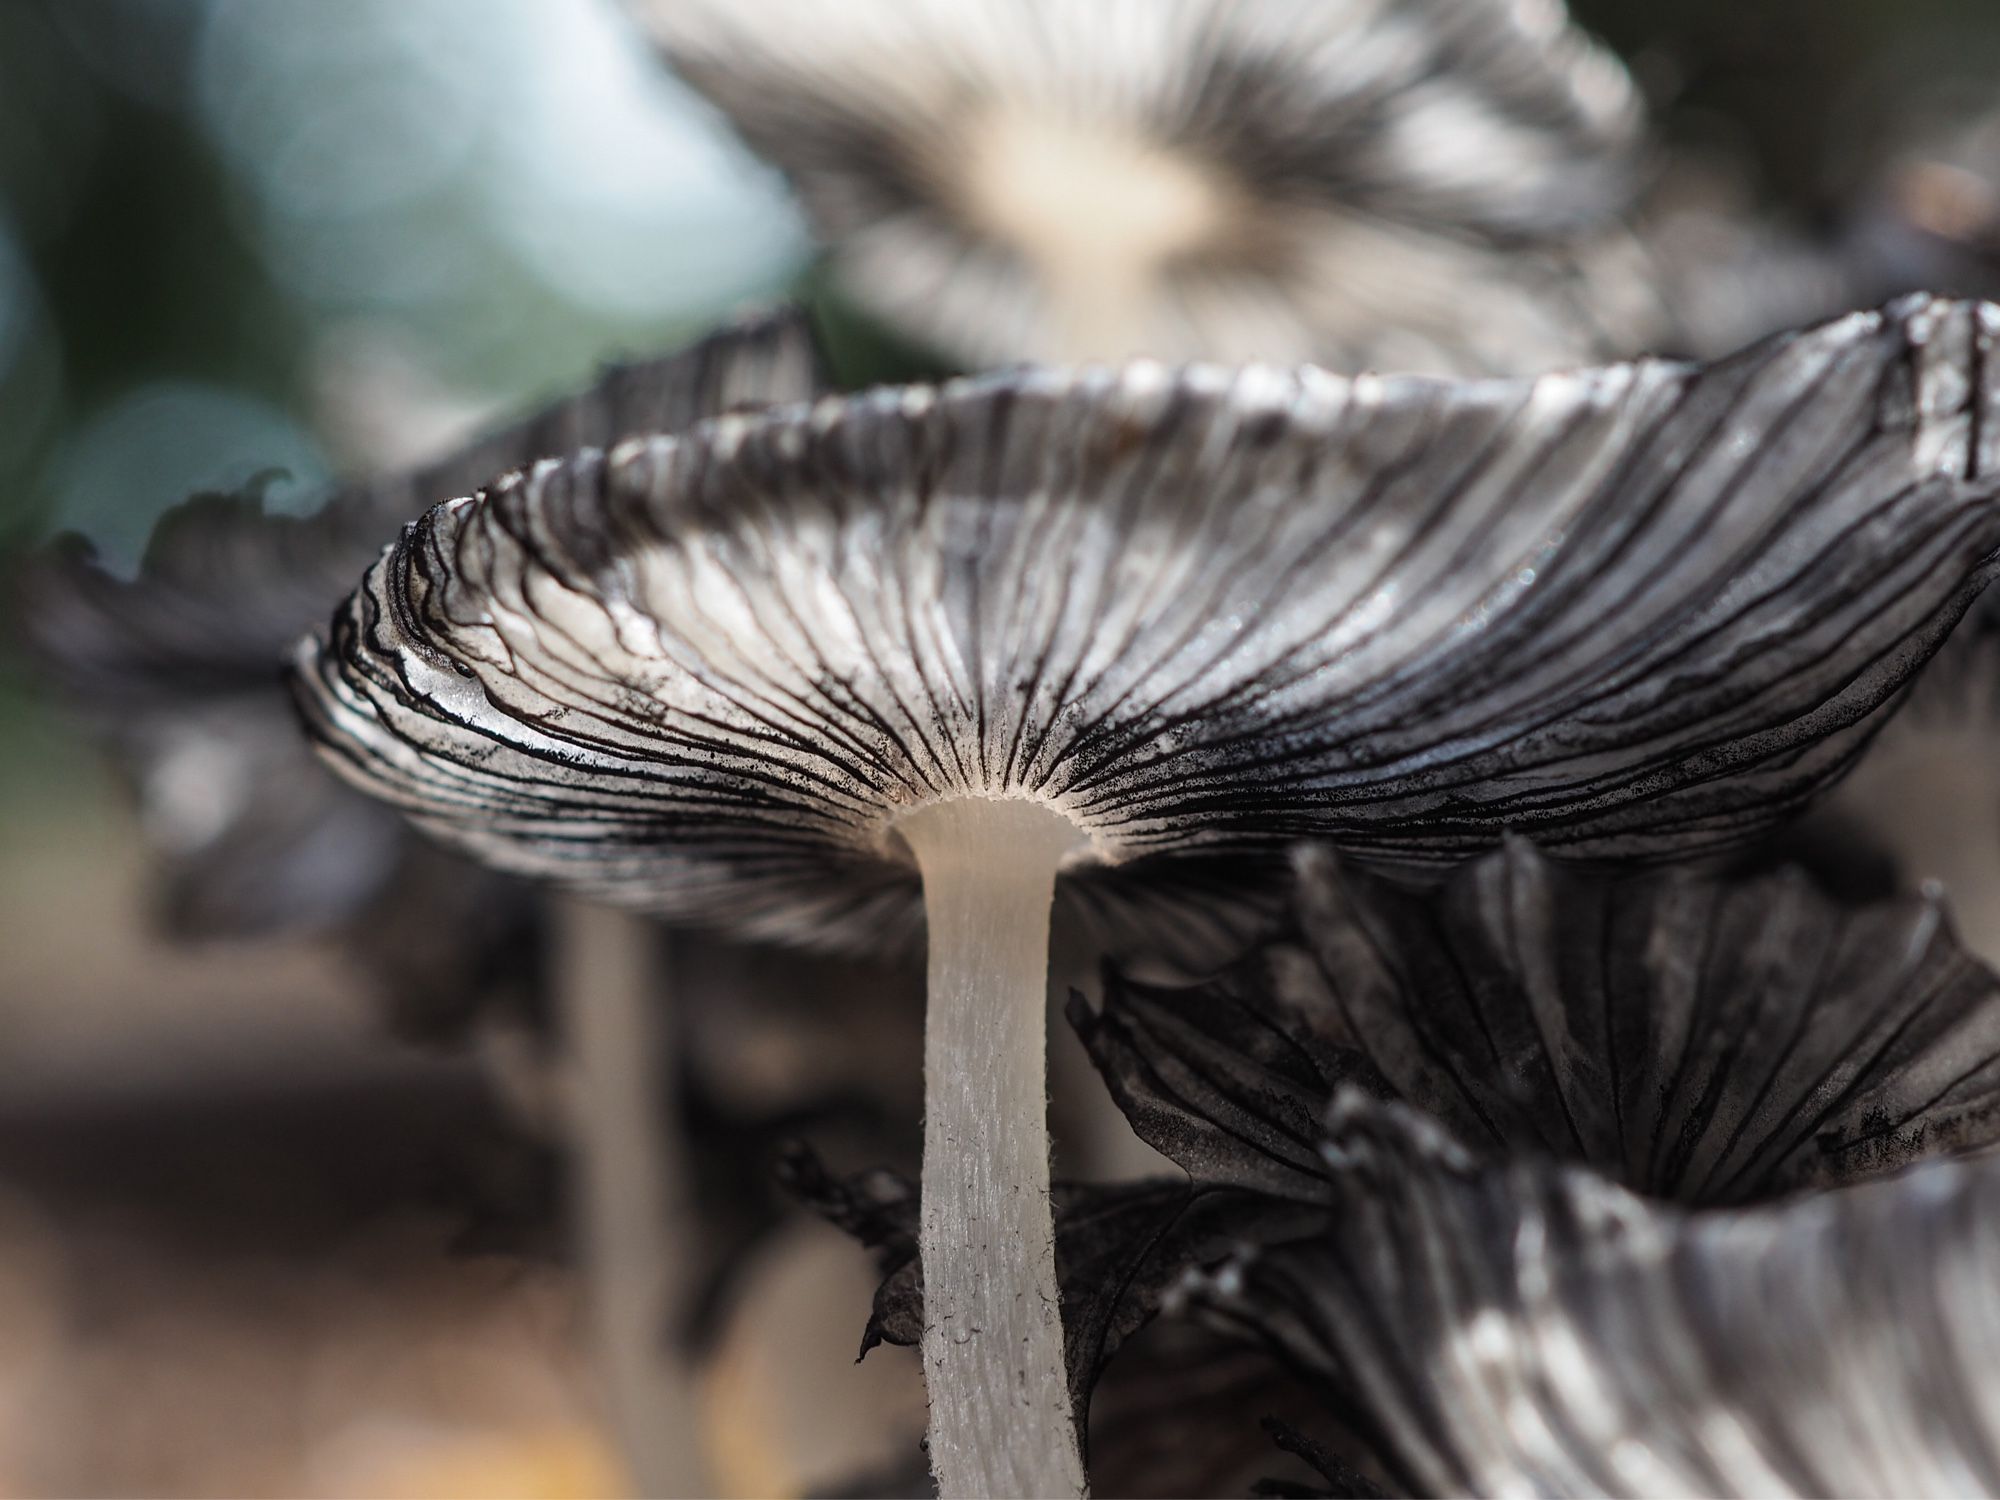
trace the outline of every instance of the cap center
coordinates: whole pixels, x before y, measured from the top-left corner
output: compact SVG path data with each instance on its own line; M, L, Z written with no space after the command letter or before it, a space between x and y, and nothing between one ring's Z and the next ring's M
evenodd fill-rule
M1137 353L1116 314L1151 290L1151 283L1170 262L1215 244L1228 234L1230 192L1213 168L1115 125L1067 120L1021 109L995 109L978 116L967 129L947 183L960 211L976 230L1012 247L1034 267L1050 291L1059 325L1077 342L1101 342L1105 347L1070 348L1072 356L1112 357Z

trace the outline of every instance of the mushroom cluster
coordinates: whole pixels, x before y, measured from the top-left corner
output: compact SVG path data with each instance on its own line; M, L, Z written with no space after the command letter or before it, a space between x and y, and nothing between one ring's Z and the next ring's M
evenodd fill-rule
M1715 236L1662 208L1638 91L1552 0L644 1L635 7L668 61L794 182L842 296L964 373L833 391L798 313L748 319L417 475L345 493L302 522L211 499L168 518L136 583L58 558L31 596L42 649L135 772L186 910L325 929L440 891L410 931L445 950L409 985L433 1012L478 1013L538 919L530 892L800 954L802 1004L851 999L813 976L825 954L925 963L920 1172L841 1175L795 1148L778 1165L796 1195L876 1249L884 1274L865 1340L919 1346L929 1401L928 1466L944 1496L1086 1494L1093 1403L1168 1339L1160 1384L1216 1423L1258 1414L1196 1396L1203 1370L1275 1357L1303 1392L1284 1442L1343 1493L2000 1492L1988 1367L1999 1181L1971 1156L2000 1142L2000 984L1953 932L1959 892L1904 825L1856 834L1940 721L1988 800L1993 617L1978 596L2000 569L2000 305L1923 291L1849 311L1850 270L1752 224ZM685 1446L656 1386L670 1140L645 1023L670 1002L607 919L571 930L571 959L621 974L622 1010L584 1005L586 1178L605 1278L623 1437L642 1485L664 1490ZM1106 1184L1052 1180L1047 1016L1054 997L1131 1137L1182 1175ZM1856 856L1889 844L1904 857L1857 881ZM1088 959L1051 964L1052 931Z
M1575 860L1708 856L1752 840L1836 776L2000 562L2000 456L1993 449L2000 308L1917 299L1765 344L1708 368L1657 362L1477 384L1209 366L1030 372L818 402L547 462L433 511L392 547L296 667L306 723L340 774L484 862L674 919L797 941L882 941L921 904L930 954L921 1253L933 1464L947 1493L1062 1493L1084 1482L1067 1387L1049 1189L1042 1031L1051 899L1059 883L1094 887L1128 927L1173 920L1180 860L1254 862L1305 835L1404 873L1450 864L1516 830Z

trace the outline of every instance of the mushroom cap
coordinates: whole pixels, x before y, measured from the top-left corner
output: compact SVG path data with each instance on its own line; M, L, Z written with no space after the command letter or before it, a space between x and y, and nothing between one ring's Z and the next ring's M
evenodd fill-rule
M167 864L164 909L174 929L204 935L328 929L352 919L394 884L409 841L402 822L323 774L300 735L281 671L286 649L335 605L399 529L427 507L534 458L633 433L672 429L748 404L806 399L821 389L816 351L803 313L784 310L754 315L670 356L608 367L594 385L425 467L348 486L305 517L266 514L258 492L196 497L161 518L136 579L119 578L96 564L87 546L71 538L29 566L14 614L37 663L58 694L105 740L136 787L146 836ZM518 900L494 889L490 904Z
M1480 1155L1531 1153L1582 1162L1634 1191L1691 1204L1741 1203L1887 1173L1921 1157L1991 1146L2000 1136L2000 980L1964 952L1935 898L1901 897L1849 908L1820 893L1798 872L1723 880L1674 869L1606 877L1561 869L1516 838L1431 892L1412 894L1341 868L1319 847L1297 850L1293 932L1210 982L1170 989L1108 975L1101 1014L1072 1002L1072 1019L1134 1129L1198 1180L1312 1200L1325 1192L1317 1126L1344 1088L1403 1101L1431 1115Z
M1873 728L1873 715L1926 658L1995 570L2000 491L2000 308L1919 298L1766 343L1709 367L1651 361L1517 381L1339 378L1311 368L1044 370L821 402L547 463L433 511L382 557L322 640L302 642L295 669L307 724L338 771L481 860L680 919L809 942L914 932L918 877L892 834L900 814L958 796L1030 798L1068 815L1083 835L1069 884L1144 929L1162 901L1182 920L1239 857L1312 834L1363 863L1446 866L1520 829L1563 858L1662 859L1719 851L1758 836L1842 772Z
M787 172L850 294L891 323L972 364L1053 357L1320 360L1333 366L1513 373L1632 350L1643 336L1553 252L1612 228L1639 179L1641 108L1622 65L1575 30L1557 0L856 0L834 7L813 0L636 0L634 8L675 68L725 112L751 146ZM1074 274L1096 289L1064 305L1054 284Z
M1578 1495L1956 1495L2000 1492L2000 1418L1991 1395L2000 1376L2000 1302L1991 1289L2000 1242L2000 1161L1933 1162L1894 1178L1752 1208L1691 1211L1642 1199L1587 1170L1535 1160L1480 1164L1418 1111L1352 1096L1336 1108L1323 1144L1334 1197L1320 1233L1248 1257L1188 1284L1190 1301L1276 1348L1293 1370L1340 1393L1336 1415L1375 1434L1396 1493Z

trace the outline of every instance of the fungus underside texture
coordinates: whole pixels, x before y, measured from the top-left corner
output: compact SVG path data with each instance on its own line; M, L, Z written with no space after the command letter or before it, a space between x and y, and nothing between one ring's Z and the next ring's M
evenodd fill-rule
M1300 851L1292 933L1203 984L1169 988L1108 976L1101 1012L1072 1006L1073 1022L1136 1131L1199 1180L1315 1202L1320 1194L1319 1122L1345 1087L1420 1107L1479 1153L1532 1152L1585 1163L1631 1189L1689 1204L1733 1204L1880 1175L1926 1156L1989 1147L2000 1134L2000 982L1959 945L1936 898L1900 897L1852 907L1820 893L1797 871L1728 880L1674 871L1615 876L1564 871L1516 839L1421 895L1341 869L1317 847Z
M1146 909L1168 856L1236 854L1315 834L1362 864L1448 866L1516 829L1558 858L1668 859L1738 847L1783 820L1848 766L1892 697L1989 579L2000 531L2000 369L1988 359L2000 309L1916 300L1769 342L1704 370L1654 361L1523 381L1458 383L1209 368L1027 373L834 401L551 463L433 512L390 551L298 666L303 709L331 764L447 840L494 863L683 919L797 941L858 937L876 949L909 932L918 906L914 867L881 847L887 825L911 808L960 796L1019 797L1056 808L1089 842L1072 873L1097 903Z
M1423 1114L1350 1096L1335 1108L1323 1145L1330 1206L1321 1232L1190 1280L1191 1301L1270 1344L1300 1373L1359 1393L1399 1493L1575 1496L2000 1494L2000 1402L1995 1399L2000 1306L1991 1281L2000 1215L2000 1162L1931 1162L1897 1177L1751 1208L1692 1211L1642 1198L1587 1170L1532 1158L1482 1165Z
M1142 927L1179 860L1252 854L1313 834L1363 863L1445 866L1521 828L1559 857L1661 859L1719 851L1760 835L1846 769L1889 700L1989 579L2000 532L1995 308L1918 298L1764 344L1707 368L1652 362L1505 383L1335 377L1312 369L1036 371L824 403L554 462L430 514L387 555L298 665L301 705L331 764L444 839L496 864L668 915L762 936L885 947L917 925L918 873L887 836L914 809L969 797L1042 803L1079 831L1062 881Z

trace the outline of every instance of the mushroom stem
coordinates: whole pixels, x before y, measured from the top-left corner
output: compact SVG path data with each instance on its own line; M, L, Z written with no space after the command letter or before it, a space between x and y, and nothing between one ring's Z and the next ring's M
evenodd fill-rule
M1127 359L1146 352L1148 299L1157 294L1150 266L1114 264L1046 266L1050 349L1061 362L1077 364Z
M1086 1491L1067 1383L1049 1188L1045 1003L1051 906L1058 864L1082 840L1075 826L1056 812L1026 801L967 798L925 807L897 823L921 870L929 932L920 1248L925 1285L924 1363L929 1399L929 1455L942 1497L1071 1497Z
M572 1069L569 1116L577 1160L579 1246L610 1418L637 1494L655 1498L711 1494L702 1459L694 1383L670 1344L674 1300L686 1281L692 1256L683 1231L688 1175L671 1124L673 1058L660 988L659 933L653 925L626 912L569 898L555 898L555 978Z

